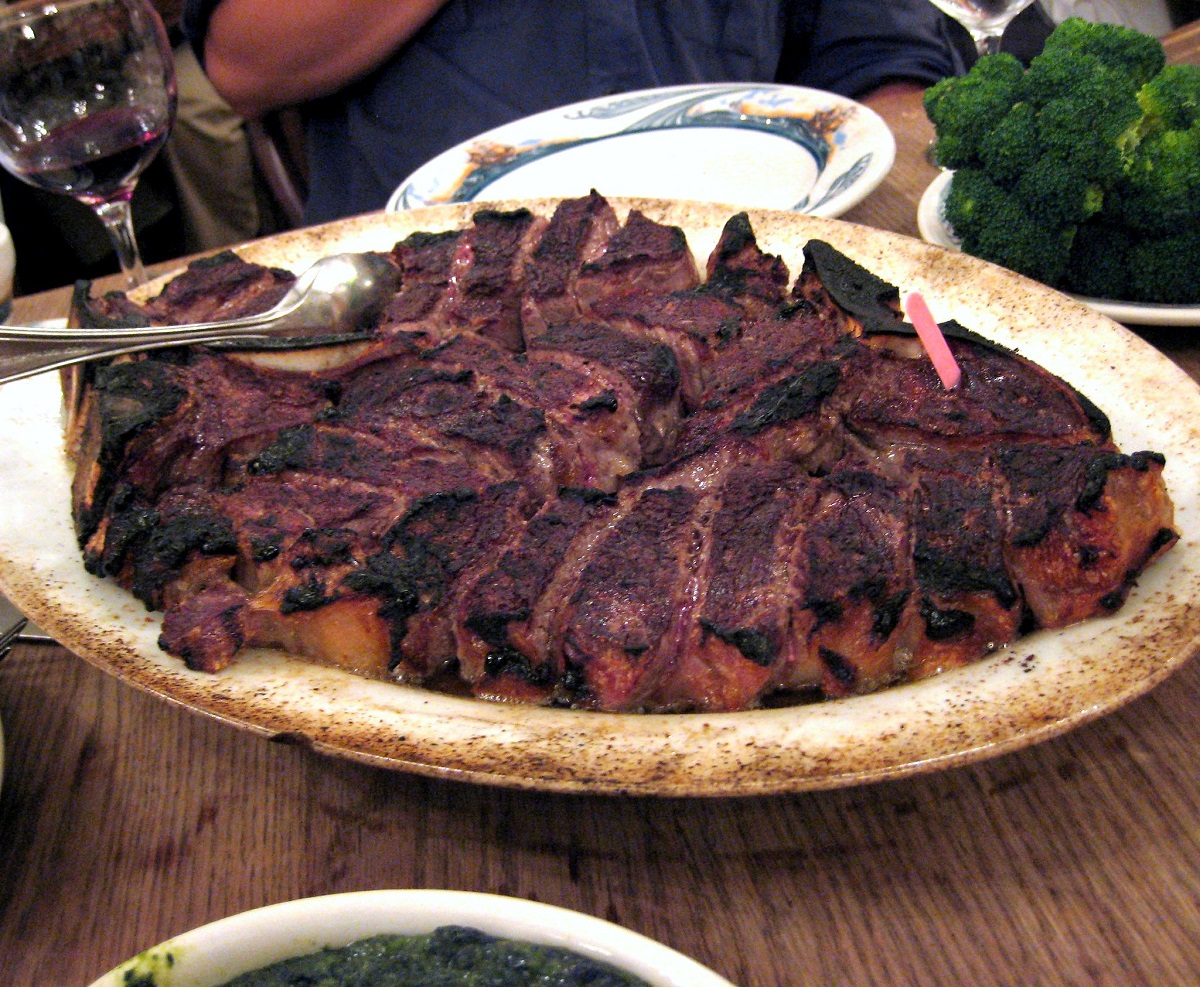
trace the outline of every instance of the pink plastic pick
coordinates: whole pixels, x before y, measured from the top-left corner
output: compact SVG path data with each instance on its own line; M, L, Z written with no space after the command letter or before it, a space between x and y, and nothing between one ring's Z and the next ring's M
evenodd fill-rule
M920 293L912 292L906 296L904 305L907 316L912 323L944 387L948 390L956 389L961 380L961 371L939 327L933 318L927 304Z

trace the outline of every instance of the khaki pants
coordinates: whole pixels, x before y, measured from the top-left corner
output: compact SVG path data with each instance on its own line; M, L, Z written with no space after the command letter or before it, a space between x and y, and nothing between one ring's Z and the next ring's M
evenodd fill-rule
M177 190L182 219L185 252L192 253L228 246L272 231L273 222L259 183L242 118L236 115L214 90L189 44L183 43L175 51L179 109L173 131L164 149Z

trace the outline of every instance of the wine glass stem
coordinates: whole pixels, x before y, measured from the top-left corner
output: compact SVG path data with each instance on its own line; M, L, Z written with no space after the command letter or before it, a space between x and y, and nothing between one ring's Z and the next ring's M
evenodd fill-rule
M136 287L147 280L137 244L130 203L126 198L96 205L95 211L103 223L114 245L121 270L125 274L128 288Z
M976 34L974 38L979 56L995 54L1000 51L1002 37L1002 33L993 33L991 34Z

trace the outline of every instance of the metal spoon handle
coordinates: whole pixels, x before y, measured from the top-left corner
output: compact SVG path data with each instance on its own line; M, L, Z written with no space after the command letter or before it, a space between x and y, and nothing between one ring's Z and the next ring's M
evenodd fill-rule
M85 361L182 344L210 343L232 338L269 343L272 337L250 335L246 326L230 333L227 326L221 326L219 331L197 331L194 326L184 333L171 332L152 337L143 337L122 343L104 342L102 335L97 343L84 344L76 341L24 339L17 341L0 341L0 385L22 378Z
M17 326L0 324L0 341L37 341L49 344L112 343L141 340L166 340L170 337L179 342L186 342L217 331L226 336L255 332L287 318L298 306L300 300L284 305L278 305L262 313L222 321L159 326L117 327L99 329L56 326Z

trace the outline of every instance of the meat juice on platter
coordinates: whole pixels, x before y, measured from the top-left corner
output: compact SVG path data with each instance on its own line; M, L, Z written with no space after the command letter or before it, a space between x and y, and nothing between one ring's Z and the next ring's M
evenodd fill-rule
M11 170L26 182L51 192L71 195L86 203L97 204L109 201L119 190L128 188L131 195L134 182L165 141L168 129L148 129L140 112L132 107L116 109L84 118L75 123L59 127L40 140L9 157Z
M732 216L701 268L682 231L632 211L622 220L600 194L562 201L550 215L481 209L464 229L409 235L390 252L403 284L385 311L357 335L323 340L319 369L280 369L235 346L162 351L87 369L80 392L69 394L75 526L88 571L115 580L164 616L159 645L194 669L218 673L247 646L270 646L372 677L464 689L481 698L609 711L737 711L796 697L849 697L972 663L1038 628L1055 628L1120 609L1137 574L1178 539L1158 453L1119 451L1101 409L1039 365L952 322L942 325L963 380L947 391L900 310L898 291L820 240L808 241L799 272L760 248L746 213ZM284 293L295 275L223 255L194 265L142 305L120 295L76 298L76 320L182 322L263 310Z

